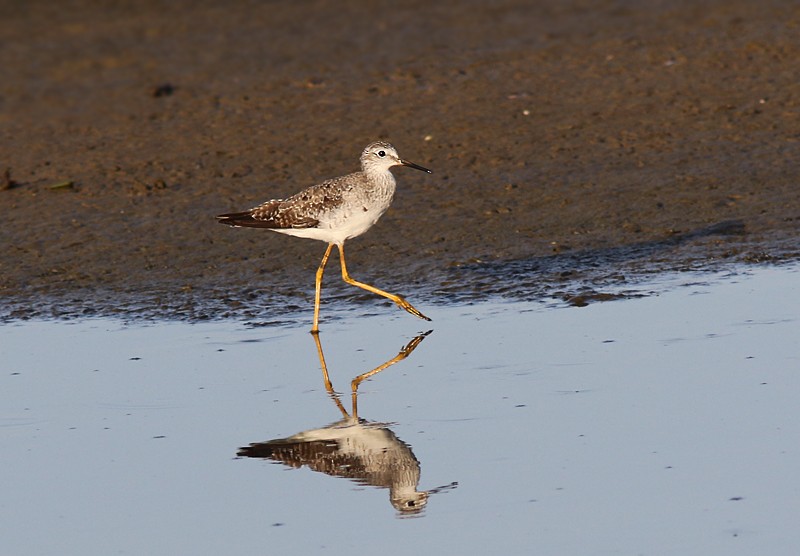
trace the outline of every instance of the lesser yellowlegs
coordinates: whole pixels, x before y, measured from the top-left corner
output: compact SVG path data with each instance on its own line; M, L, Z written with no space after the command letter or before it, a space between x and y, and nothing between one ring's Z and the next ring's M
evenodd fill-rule
M318 332L321 285L324 270L334 244L339 249L342 277L345 282L389 299L410 313L424 320L430 320L399 295L390 293L351 278L346 268L344 246L346 240L362 234L375 224L390 206L397 183L390 169L395 166L406 166L430 173L428 169L400 158L394 147L387 142L374 142L366 147L361 155L361 171L328 180L308 188L286 199L271 200L246 211L217 216L219 222L233 226L264 228L288 235L325 241L328 245L316 274L315 304L312 333Z

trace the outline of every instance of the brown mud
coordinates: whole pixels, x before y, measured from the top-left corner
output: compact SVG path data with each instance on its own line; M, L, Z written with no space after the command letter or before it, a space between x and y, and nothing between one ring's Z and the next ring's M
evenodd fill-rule
M398 190L393 207L369 233L348 243L348 264L354 277L400 293L436 319L430 305L500 295L533 300L555 295L577 305L625 295L625 285L656 272L717 268L730 264L798 259L800 127L800 12L797 2L726 0L422 2L53 2L0 1L0 209L0 319L90 315L190 319L237 317L279 322L297 310L310 315L314 271L326 246L259 230L233 229L217 224L213 215L243 209L356 168L361 149L376 138L392 141L403 157L435 170L433 175L398 168ZM341 284L335 260L327 276L326 300L381 300Z

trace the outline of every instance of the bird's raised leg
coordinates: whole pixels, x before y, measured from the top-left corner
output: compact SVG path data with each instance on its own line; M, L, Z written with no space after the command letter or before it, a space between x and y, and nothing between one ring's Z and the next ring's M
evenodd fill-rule
M315 290L315 305L312 330L311 331L312 334L317 334L319 331L318 325L321 293L321 284L325 268L334 244L330 243L328 246L316 273Z
M341 266L343 280L349 284L356 286L389 299L408 312L424 320L430 321L431 319L427 317L414 307L401 296L389 293L367 284L357 281L350 277L346 267L345 256L343 244L338 244Z

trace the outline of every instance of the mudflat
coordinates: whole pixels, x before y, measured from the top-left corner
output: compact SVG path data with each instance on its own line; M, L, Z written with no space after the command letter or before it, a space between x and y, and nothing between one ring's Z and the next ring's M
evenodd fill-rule
M425 313L425 305L503 295L529 299L557 295L577 304L614 297L626 283L653 272L711 268L732 263L785 261L798 259L800 127L800 9L793 1L678 1L323 2L93 2L3 2L0 6L0 143L0 246L0 319L102 315L193 320L226 317L279 319L297 309L310 310L315 270L326 247L322 243L216 224L214 216L285 196L327 178L355 171L362 148L375 139L392 141L401 156L433 170L433 176L397 168L398 190L392 208L368 233L348 243L348 267L354 277L404 295ZM324 281L326 302L377 299L340 283L334 260Z

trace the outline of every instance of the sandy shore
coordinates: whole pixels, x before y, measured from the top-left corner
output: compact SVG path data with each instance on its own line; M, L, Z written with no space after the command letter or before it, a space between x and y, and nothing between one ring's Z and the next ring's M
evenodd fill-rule
M416 306L499 294L530 298L558 294L579 304L603 297L603 288L653 272L798 258L800 127L800 47L796 25L800 10L790 1L515 2L386 2L212 3L144 1L100 9L97 2L4 4L2 15L0 102L0 202L5 220L0 231L0 317L111 315L196 319L232 316L275 318L307 305L324 245L257 230L232 229L215 223L213 216L290 194L322 179L356 170L360 150L375 138L392 141L402 156L435 170L432 176L400 168L395 205L371 231L349 244L348 263L353 276L406 294ZM341 285L332 266L329 297L373 300Z

